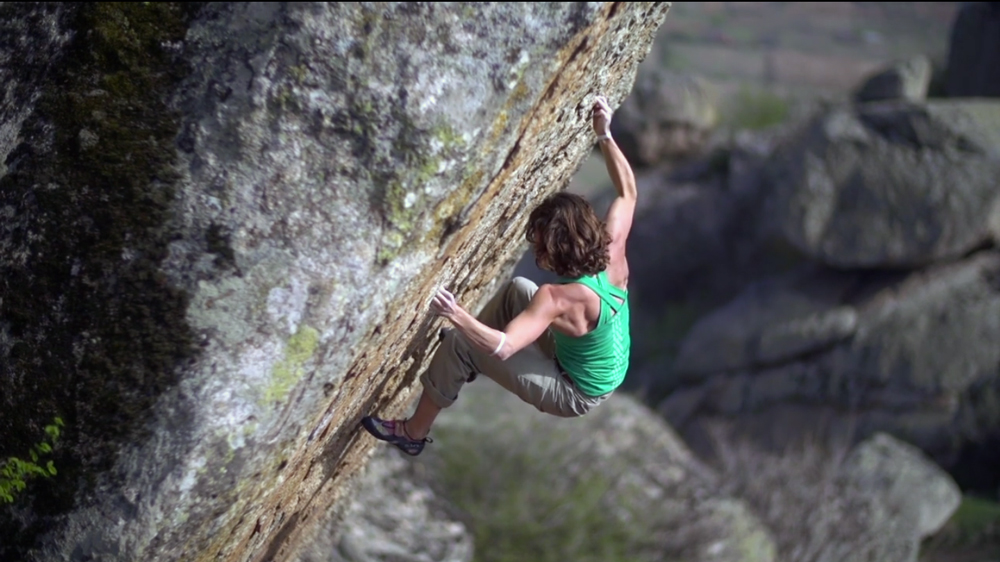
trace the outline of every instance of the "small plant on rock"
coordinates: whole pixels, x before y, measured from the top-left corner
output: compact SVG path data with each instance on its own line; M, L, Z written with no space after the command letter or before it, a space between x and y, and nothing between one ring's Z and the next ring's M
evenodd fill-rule
M64 424L60 417L55 417L53 423L44 427L46 438L31 448L27 460L12 456L7 458L0 466L0 500L4 503L13 503L17 494L26 488L28 480L34 477L49 478L57 473L53 460L49 460L42 466L43 456L51 453L61 433L60 429Z

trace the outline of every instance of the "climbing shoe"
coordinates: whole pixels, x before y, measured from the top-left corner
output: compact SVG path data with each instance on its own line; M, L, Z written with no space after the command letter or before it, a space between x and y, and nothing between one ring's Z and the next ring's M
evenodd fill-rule
M408 455L413 456L420 455L426 443L433 443L432 439L426 438L418 440L410 438L406 433L406 430L402 420L383 420L374 416L367 416L362 419L362 426L373 436L377 439L393 444ZM397 426L400 431L401 435L397 435Z

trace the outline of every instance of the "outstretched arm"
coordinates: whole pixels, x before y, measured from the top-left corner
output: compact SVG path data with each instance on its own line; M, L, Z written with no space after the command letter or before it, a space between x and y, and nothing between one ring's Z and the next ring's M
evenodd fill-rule
M603 155L608 173L617 192L617 196L610 206L606 220L607 228L612 240L610 250L612 263L616 263L616 258L624 258L625 242L631 229L637 197L636 183L633 172L627 160L610 135L610 125L612 112L604 96L599 96L594 104L593 113L593 128L599 139L599 145Z
M446 290L440 288L432 302L433 312L448 319L471 344L484 353L495 356L501 360L505 360L532 343L543 333L561 312L556 301L552 296L549 286L541 286L534 295L527 308L514 318L502 331L494 329L482 323L457 303L454 296Z

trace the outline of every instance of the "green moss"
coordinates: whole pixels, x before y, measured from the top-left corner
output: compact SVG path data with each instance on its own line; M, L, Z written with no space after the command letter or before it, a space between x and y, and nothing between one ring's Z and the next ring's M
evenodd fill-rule
M424 191L425 185L438 175L442 162L449 158L457 157L466 147L465 139L447 123L441 123L428 130L421 130L410 124L405 126L393 144L393 155L405 163L394 178L386 182L382 200L383 214L389 227L384 234L377 255L379 262L384 265L408 248L420 245L437 236L437 228L425 233L417 232L420 218L432 213L439 216L440 205L430 209ZM468 190L460 187L457 191L466 195L465 200L469 198ZM407 124L405 116L397 115L397 119ZM447 198L454 199L455 191Z
M465 142L461 135L452 127L446 123L442 123L435 127L432 131L433 136L441 142L446 150L452 150L464 147Z
M530 96L530 91L528 87L523 80L518 80L517 84L514 89L511 96L511 100L515 103L519 103L525 101Z
M201 5L172 3L91 3L67 5L67 24L75 32L58 63L47 76L32 114L22 126L17 167L0 179L0 207L12 206L17 220L8 231L1 251L32 256L27 262L0 255L0 317L7 321L14 344L9 363L1 367L8 381L0 411L0 427L6 427L0 455L13 455L36 443L54 412L62 412L68 428L53 458L60 474L34 486L35 513L56 515L72 507L79 483L94 483L96 474L112 466L121 442L138 438L149 409L160 394L175 384L179 366L195 354L194 337L185 321L186 296L171 287L159 268L170 240L173 167L180 118L165 103L187 70L164 46L184 40L189 20ZM0 548L0 555L30 545L34 535L15 519L0 512L0 535L19 537ZM8 2L0 8L0 18L25 8ZM52 142L46 151L30 144Z
M419 210L415 205L415 201L411 201L409 205L407 203L408 192L404 185L399 181L395 181L387 186L385 194L385 212L386 218L391 224L395 228L404 234L408 233L413 225L413 219Z
M303 83L308 75L309 71L308 66L304 65L300 65L292 66L289 70L291 75L299 84Z
M501 134L505 131L509 121L508 111L502 110L494 121L494 122L491 128L490 137L490 143L493 144L498 140Z
M373 51L379 36L380 27L382 23L382 10L371 6L361 5L356 22L357 33L354 36L364 38L356 42L352 51L353 55L359 59L365 59Z
M313 327L303 326L287 341L284 357L273 367L270 385L264 390L264 402L269 404L283 400L305 373L303 366L313 355L319 340L319 333Z

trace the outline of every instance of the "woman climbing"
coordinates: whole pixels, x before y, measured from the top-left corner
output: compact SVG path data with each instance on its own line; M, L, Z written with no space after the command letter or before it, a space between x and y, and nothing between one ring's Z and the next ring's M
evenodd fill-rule
M463 308L449 291L440 289L432 300L432 312L449 320L455 330L445 330L441 344L421 378L423 390L414 414L406 420L384 420L374 416L363 417L362 426L376 438L394 444L410 456L422 452L430 429L440 411L454 403L463 384L482 373L542 412L563 417L582 416L605 400L622 382L628 369L630 345L627 282L626 240L632 223L637 193L632 169L610 135L611 110L604 97L598 97L593 107L592 125L617 194L603 223L590 205L583 197L560 191L544 200L530 213L525 237L533 247L538 267L561 276L557 283L539 286L523 277L516 277L498 291L477 318Z

